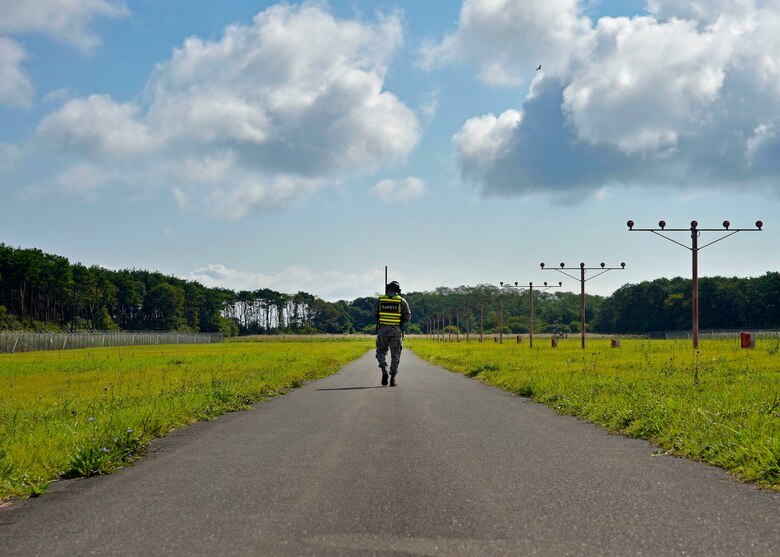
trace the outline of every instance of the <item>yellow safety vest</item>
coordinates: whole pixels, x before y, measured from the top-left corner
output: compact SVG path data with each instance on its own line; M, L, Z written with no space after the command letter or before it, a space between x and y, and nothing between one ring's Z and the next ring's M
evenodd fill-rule
M402 300L400 296L385 296L380 296L379 303L379 325L391 325L400 326L401 324L402 310Z

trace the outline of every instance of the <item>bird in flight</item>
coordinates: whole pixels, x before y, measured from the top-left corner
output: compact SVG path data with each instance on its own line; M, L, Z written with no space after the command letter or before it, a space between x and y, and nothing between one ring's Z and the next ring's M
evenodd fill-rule
M535 71L537 71L541 70L542 66L541 63L536 69Z

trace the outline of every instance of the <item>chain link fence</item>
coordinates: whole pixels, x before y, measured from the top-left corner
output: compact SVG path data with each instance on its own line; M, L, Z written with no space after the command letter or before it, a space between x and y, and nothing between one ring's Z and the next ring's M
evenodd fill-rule
M123 346L177 344L206 344L223 342L225 336L221 333L196 333L148 331L117 331L96 332L59 333L0 332L0 353L12 353L36 351Z
M780 337L780 331L776 330L767 330L744 328L746 329L712 330L707 330L699 331L699 339L739 339L742 332L749 332L754 338L763 339L772 339ZM646 336L652 339L692 339L692 331L688 330L686 331L666 331L649 333Z

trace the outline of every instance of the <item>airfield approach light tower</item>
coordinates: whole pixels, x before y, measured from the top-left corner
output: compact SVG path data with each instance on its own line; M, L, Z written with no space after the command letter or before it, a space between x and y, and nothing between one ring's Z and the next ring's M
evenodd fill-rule
M501 282L500 284L502 288L519 288L521 293L527 289L529 293L530 303L529 328L529 348L533 348L534 318L533 295L534 287L533 282L530 282L526 285L521 285L516 282L512 285ZM558 285L553 284L548 286L548 282L544 282L542 287L537 286L537 290L546 290L548 289L562 286L562 282L559 281Z
M756 228L731 229L729 220L722 221L723 228L699 228L696 220L691 221L690 228L666 228L666 222L662 220L658 223L659 228L634 228L634 221L628 220L627 224L629 231L641 231L650 232L685 248L691 251L692 255L692 327L693 347L698 349L699 339L699 311L698 288L698 251L735 234L744 231L761 231L764 223L759 220L755 222ZM689 232L692 240L692 245L689 247L663 234L662 232ZM702 246L697 245L701 232L718 232L725 233L720 237Z
M599 267L590 268L585 266L585 263L580 263L579 267L568 267L562 262L559 268L545 268L545 263L540 263L541 270L555 270L575 280L579 280L581 285L581 348L585 349L585 282L601 275L611 270L625 270L625 263L621 262L620 267L608 267L602 262ZM568 270L575 270L580 269L580 277L578 278L564 271ZM595 270L602 271L586 279L585 277L587 270Z

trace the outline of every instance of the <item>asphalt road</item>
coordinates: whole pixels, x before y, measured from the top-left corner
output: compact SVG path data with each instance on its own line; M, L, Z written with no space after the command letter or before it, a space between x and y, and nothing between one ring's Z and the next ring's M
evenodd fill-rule
M538 404L422 362L407 350L403 355L398 388L378 387L379 373L370 353L336 374L253 408L180 430L153 444L150 455L130 468L105 477L57 482L46 495L0 510L0 555L368 555L700 555L705 556L780 555L780 495L740 483L715 467L667 456L652 456L656 449L650 444L613 435L571 417L559 416Z

